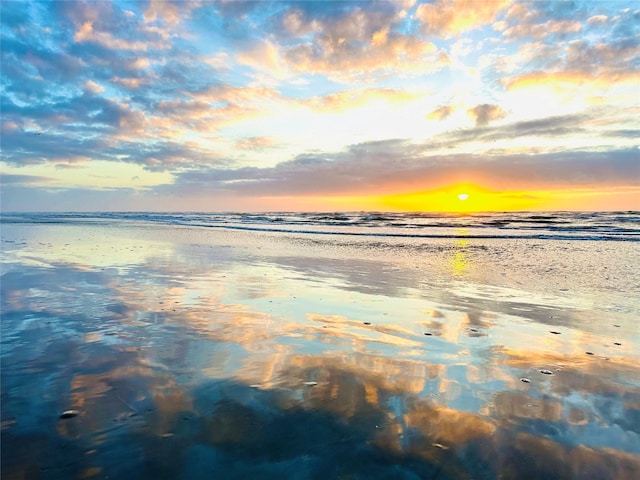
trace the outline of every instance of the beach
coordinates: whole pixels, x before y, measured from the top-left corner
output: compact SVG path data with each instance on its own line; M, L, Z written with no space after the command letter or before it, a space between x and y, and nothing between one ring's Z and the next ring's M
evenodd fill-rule
M535 227L507 230L505 218L465 228L465 219L429 219L430 225L389 220L380 231L364 223L339 226L346 216L302 225L290 219L207 225L199 218L177 223L174 216L18 216L3 219L1 296L2 478L92 478L465 479L631 479L640 477L640 248L637 221L628 237L624 229L530 230L554 223L553 217L532 219Z

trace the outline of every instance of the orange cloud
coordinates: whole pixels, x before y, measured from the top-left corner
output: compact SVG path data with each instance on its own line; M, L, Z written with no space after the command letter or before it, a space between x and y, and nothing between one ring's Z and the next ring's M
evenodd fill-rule
M292 69L300 72L324 74L332 78L344 81L350 81L360 76L367 76L380 71L391 70L396 72L419 73L439 71L450 64L450 59L446 51L437 49L433 43L424 41L415 37L397 35L390 37L379 36L368 40L368 44L364 47L349 42L341 38L337 40L326 38L313 45L309 44L302 44L283 52ZM320 53L317 52L320 44Z
M239 52L235 59L240 63L249 66L257 70L267 70L269 73L278 77L282 77L287 75L288 66L285 58L283 58L278 46L269 40L265 40L256 44L251 48L247 50Z
M431 112L426 117L431 120L443 120L450 116L453 112L453 107L449 105L445 106L442 106Z
M557 90L571 88L588 83L598 87L607 87L613 84L622 83L636 83L640 82L640 73L632 70L626 71L609 71L605 73L603 68L603 74L596 75L581 71L563 71L557 72L535 71L502 79L501 83L505 86L507 90L513 90L544 86L549 86Z
M261 110L248 106L242 106L234 104L225 104L221 106L217 106L205 101L198 101L172 100L160 102L156 105L158 112L171 119L170 127L181 126L197 131L204 132L215 130L225 125L250 117L261 114Z
M145 83L143 79L133 77L123 78L117 77L113 77L110 81L114 83L118 84L128 89L135 89L139 88L141 84Z
M241 139L236 142L235 147L242 150L263 150L268 148L272 148L276 146L276 142L272 139L268 137L260 136L250 137Z
M275 90L263 87L235 87L227 85L223 85L196 92L185 92L193 99L189 100L178 99L161 101L154 106L160 117L164 116L171 119L171 125L180 125L201 131L212 131L222 126L256 116L267 115L276 105L283 105L286 100Z
M209 102L201 101L188 101L176 99L176 100L161 101L156 104L156 109L161 112L170 116L175 117L183 116L192 119L202 118L210 115L213 109Z
M319 97L313 97L307 100L300 101L303 105L308 106L318 111L325 111L334 112L347 110L351 108L356 108L365 104L370 101L381 100L388 102L410 102L422 96L420 93L415 93L389 88L363 88L347 90Z
M110 32L101 31L97 31L94 29L93 22L88 21L80 25L73 38L76 43L91 42L97 43L109 49L118 50L147 51L149 46L148 42L136 41L130 41L114 37Z
M416 18L422 22L422 29L427 34L432 34L439 37L451 37L466 31L472 30L495 20L497 16L511 2L507 0L439 0L434 3L425 3L418 6L415 14Z
M150 23L162 20L167 26L174 26L181 22L182 17L181 6L184 8L190 8L193 2L182 2L174 3L163 0L150 0L148 8L143 14L144 23Z
M216 85L202 91L194 92L187 92L188 95L195 98L212 102L222 102L234 104L241 104L245 105L258 101L265 101L278 100L282 98L281 94L277 90L266 87L257 87L253 86L241 87L236 87L229 85Z
M89 81L85 82L84 89L93 94L99 94L103 92L104 92L105 88L99 84L91 80L87 80Z
M331 18L308 18L302 11L295 9L285 14L281 20L282 30L290 36L298 37L299 41L290 47L270 40L263 41L238 55L239 62L277 76L284 76L296 72L322 74L339 81L346 82L368 78L377 73L390 72L420 73L437 71L450 64L446 50L438 50L434 44L416 36L393 31L393 26L408 14L404 9L409 3L402 4L394 2L384 9L365 9L360 7Z

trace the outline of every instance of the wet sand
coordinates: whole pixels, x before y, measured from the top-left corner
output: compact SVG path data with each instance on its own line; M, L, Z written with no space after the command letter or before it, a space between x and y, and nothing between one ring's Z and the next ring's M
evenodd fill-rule
M91 223L50 225L2 224L1 472L3 478L88 478L468 479L640 479L640 353L638 246L631 242L534 241L465 239L397 240L248 232L140 224Z

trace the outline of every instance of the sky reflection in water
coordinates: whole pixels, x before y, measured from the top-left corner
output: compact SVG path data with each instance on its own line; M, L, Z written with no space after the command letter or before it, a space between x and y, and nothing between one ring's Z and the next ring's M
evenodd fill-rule
M321 238L315 246L292 236L203 230L105 226L32 226L3 224L2 327L2 473L5 478L481 478L578 478L629 479L640 473L640 387L637 313L633 301L603 303L596 300L607 296L606 288L566 292L559 283L545 284L526 264L499 260L510 244L461 239L413 250L408 256L389 256L384 245L353 246ZM570 275L580 260L565 260L559 276ZM80 411L74 418L58 418L68 408ZM529 275L526 287L513 280Z

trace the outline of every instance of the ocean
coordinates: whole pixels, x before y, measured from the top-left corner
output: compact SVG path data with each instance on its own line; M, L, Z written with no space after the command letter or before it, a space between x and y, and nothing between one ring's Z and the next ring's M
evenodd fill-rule
M31 223L132 222L150 222L162 224L212 228L221 228L305 234L355 235L389 237L432 238L503 238L569 240L617 240L640 241L640 211L621 212L546 212L540 213L522 212L462 214L367 212L302 213L296 212L258 213L159 213L139 212L117 213L6 213L2 214L2 221L8 223Z
M459 215L373 212L289 213L134 213L4 213L0 216L1 256L1 469L3 478L440 479L630 479L640 477L640 212L518 212Z

